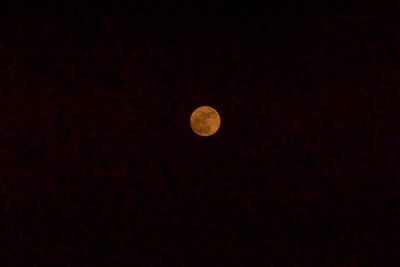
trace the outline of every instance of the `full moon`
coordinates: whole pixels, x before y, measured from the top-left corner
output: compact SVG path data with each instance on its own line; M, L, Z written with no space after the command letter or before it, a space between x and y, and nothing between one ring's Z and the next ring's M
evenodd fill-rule
M201 106L193 111L190 118L190 122L192 130L197 134L204 137L213 135L217 132L220 126L221 122L220 117L218 113L214 108L207 106Z

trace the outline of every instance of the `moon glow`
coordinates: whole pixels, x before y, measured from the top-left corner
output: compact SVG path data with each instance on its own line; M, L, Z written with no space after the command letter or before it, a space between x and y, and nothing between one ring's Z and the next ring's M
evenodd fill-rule
M216 133L220 127L221 121L220 117L218 113L214 108L207 106L202 106L193 111L190 118L190 122L192 130L198 135L205 137L210 136Z

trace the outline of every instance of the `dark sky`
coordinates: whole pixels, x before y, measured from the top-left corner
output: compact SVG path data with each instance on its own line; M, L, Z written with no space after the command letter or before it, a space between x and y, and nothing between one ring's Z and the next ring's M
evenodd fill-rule
M335 6L323 6L316 1L310 6L292 1L275 1L259 6L248 3L242 6L215 1L212 5L131 4L121 0L119 4L46 6L3 4L0 20L0 199L1 237L9 266L387 266L388 256L395 255L394 235L399 223L399 137L397 115L400 84L399 51L399 6L383 3ZM217 134L207 139L192 133L189 123L190 113L200 105L210 105L219 111L223 122Z

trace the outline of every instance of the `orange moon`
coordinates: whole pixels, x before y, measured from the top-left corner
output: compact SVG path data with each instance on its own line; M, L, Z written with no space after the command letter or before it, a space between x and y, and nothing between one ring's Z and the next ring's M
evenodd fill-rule
M198 135L205 137L213 135L220 129L221 119L217 111L213 108L209 106L201 106L194 110L190 118L190 122L192 130Z

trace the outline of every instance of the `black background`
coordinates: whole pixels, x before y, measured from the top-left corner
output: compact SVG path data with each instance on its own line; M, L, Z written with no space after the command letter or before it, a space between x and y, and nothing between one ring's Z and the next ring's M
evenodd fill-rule
M35 5L3 4L0 26L0 151L1 237L6 266L347 266L388 266L390 255L395 255L399 186L399 141L396 98L399 94L399 5L389 3L333 6L289 1L237 5L215 2L211 5L188 3L184 5L122 1L117 4L48 4L45 8ZM202 138L192 132L189 123L190 113L200 105L209 105L219 110L222 120L220 131L212 137Z

